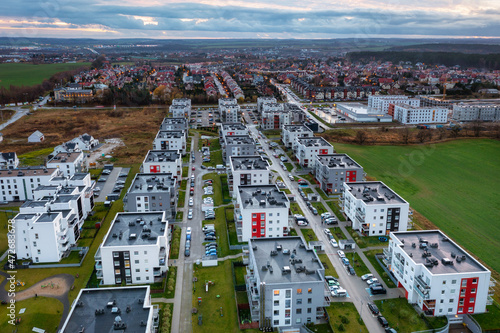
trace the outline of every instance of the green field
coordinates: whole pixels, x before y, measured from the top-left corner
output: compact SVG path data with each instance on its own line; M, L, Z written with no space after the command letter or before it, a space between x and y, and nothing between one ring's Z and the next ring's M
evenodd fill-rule
M89 65L89 63L75 63L53 64L44 64L38 65L19 63L4 63L0 65L0 87L10 88L10 85L17 86L30 86L42 83L45 79L49 79L53 75L57 73L72 70Z
M422 214L466 249L480 258L498 272L500 272L500 257L492 254L500 252L500 223L498 219L500 215L500 202L496 193L500 187L500 142L486 139L478 140L461 140L433 145L411 146L357 146L335 143L336 150L340 153L347 153L363 166L368 175L384 182L410 203L410 206Z

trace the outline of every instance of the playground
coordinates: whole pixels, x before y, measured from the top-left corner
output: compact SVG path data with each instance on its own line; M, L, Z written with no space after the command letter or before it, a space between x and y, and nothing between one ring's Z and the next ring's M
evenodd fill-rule
M31 287L23 291L18 292L16 295L16 301L22 300L37 296L41 296L58 298L68 293L71 288L73 284L74 278L72 275L66 274L62 274L47 278L37 283ZM22 281L17 281L22 284Z

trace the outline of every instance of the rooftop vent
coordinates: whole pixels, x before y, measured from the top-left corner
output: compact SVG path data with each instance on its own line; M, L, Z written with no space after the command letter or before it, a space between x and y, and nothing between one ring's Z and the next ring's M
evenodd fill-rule
M443 265L453 265L453 261L448 258L442 258L442 260L441 261Z

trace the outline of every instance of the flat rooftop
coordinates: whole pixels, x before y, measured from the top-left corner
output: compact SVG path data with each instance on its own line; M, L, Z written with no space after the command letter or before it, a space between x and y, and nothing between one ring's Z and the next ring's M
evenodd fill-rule
M181 105L186 104L190 106L191 106L191 99L185 98L177 98L172 100L172 105Z
M313 131L311 129L303 125L285 125L284 124L283 129L288 131L291 132L297 132L301 133L306 132L310 132L312 135Z
M280 191L276 185L248 185L244 186L238 186L238 192L241 198L243 208L253 208L258 209L267 208L271 208L288 207L289 201L285 193Z
M222 123L221 128L223 131L238 130L247 130L247 126L241 123Z
M314 147L312 146L320 147L333 146L323 138L321 137L310 137L308 138L297 138L299 144L304 145L308 147Z
M255 144L255 141L248 135L238 135L234 136L227 136L225 137L225 141L226 145L229 144L247 144L247 145L251 144Z
M149 150L145 158L144 162L173 162L181 158L181 154L176 150Z
M26 177L43 176L49 176L53 174L57 169L55 168L48 168L41 166L37 167L32 167L20 168L9 170L1 170L0 173L0 177L15 177L22 176Z
M138 173L135 177L127 193L144 193L149 192L153 193L158 192L171 192L175 191L176 187L176 181L173 177L172 173L152 173L154 174Z
M147 245L156 244L159 236L167 236L167 226L165 218L165 212L141 212L125 213L117 213L110 229L103 243L103 246L120 246Z
M260 156L256 155L254 156L231 156L230 159L234 170L265 170L269 167L269 163Z
M21 208L30 208L45 207L49 202L49 200L38 200L32 201L34 200L28 200L21 205Z
M15 216L14 220L18 221L19 220L31 220L38 215L35 214L27 213L20 213Z
M238 106L237 101L235 98L219 98L218 103L220 107L222 105L227 106L231 105Z
M300 237L296 237L270 238L253 238L249 240L250 257L254 256L257 267L253 268L258 272L261 281L267 284L272 283L285 283L306 282L323 281L317 270L324 269L315 252L307 249L303 241ZM295 260L299 259L303 262L291 264L292 253ZM290 270L283 274L282 269L289 266ZM276 255L271 255L271 251L276 251ZM277 245L281 245L282 249L277 249ZM265 265L266 269L262 269Z
M89 176L89 174L87 173L76 173L69 179L72 180L83 180Z
M187 119L178 117L176 118L164 118L162 123L160 127L161 130L172 130L182 128L180 129L185 129L189 126L188 125Z
M112 307L108 307L108 303L113 302L117 302L114 306L119 308L121 312L119 315L123 323L127 325L125 332L146 333L146 326L141 326L141 322L147 323L154 309L150 306L144 306L144 302L150 302L145 298L149 295L148 286L141 286L139 287L107 288L91 289L82 289L79 296L76 300L63 329L62 333L74 333L79 332L83 327L85 333L116 332L123 332L120 330L114 330L114 322L118 314L112 312ZM97 315L95 313L96 309L103 309L105 313ZM130 307L130 311L127 311L127 307Z
M427 260L434 258L440 262L436 265L426 265L426 268L433 274L467 273L474 272L484 272L488 270L460 247L439 230L429 230L427 231L418 231L394 232L393 234L399 242L399 247L404 244L403 249L411 258L417 264L426 264ZM447 258L453 262L453 265L444 265L440 259ZM428 245L426 250L420 248L421 241L426 241ZM432 255L426 258L421 256L426 251Z
M48 163L72 163L76 161L82 154L83 156L83 152L73 152L71 153L59 153L54 156Z
M71 194L67 195L57 195L53 202L54 203L66 203L71 201L76 200L80 197L80 195L76 195Z
M47 213L42 213L38 218L36 221L36 223L50 223L56 220L56 219L60 214L60 212L51 212Z
M382 182L375 181L373 182L351 182L346 184L350 187L349 192L357 199L361 199L367 204L401 204L408 203L395 192Z
M166 131L160 130L157 134L156 138L180 138L184 137L184 133L182 130L178 130Z
M325 155L317 155L317 161L331 169L357 168L363 168L359 164L346 154L329 154Z

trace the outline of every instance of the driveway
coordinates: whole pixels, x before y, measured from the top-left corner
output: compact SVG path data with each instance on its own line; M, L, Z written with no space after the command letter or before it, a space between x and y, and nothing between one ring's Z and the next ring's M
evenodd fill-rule
M102 183L103 182L97 182L97 186L101 188L100 194L96 199L95 197L95 202L102 202L106 201L106 197L110 194L121 194L118 192L113 192L113 189L120 173L121 173L122 169L121 167L114 167L110 174L107 177L107 178L106 182Z

